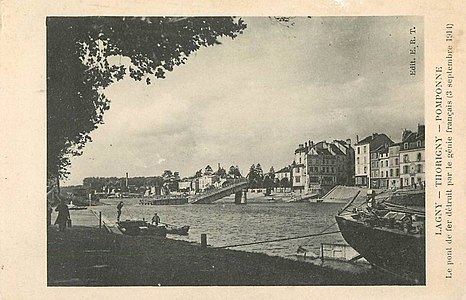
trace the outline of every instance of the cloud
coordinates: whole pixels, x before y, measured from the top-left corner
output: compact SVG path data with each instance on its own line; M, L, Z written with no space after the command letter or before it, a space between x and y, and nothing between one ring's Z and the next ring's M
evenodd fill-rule
M409 28L415 25L422 33L422 17L314 17L296 19L294 27L286 28L267 18L245 18L249 28L235 40L222 39L222 45L201 49L183 65L170 72L165 80L157 80L150 86L126 79L109 87L106 92L112 101L110 110L105 115L105 124L93 133L94 142L87 146L83 156L73 160L72 181L78 183L86 176L106 176L122 174L127 170L134 175L160 175L165 168L180 171L182 176L188 176L208 164L239 165L244 174L251 164L260 162L266 168L272 165L277 169L292 162L294 148L305 140L340 139L362 137L373 132L385 132L397 140L402 128L413 128L423 122L424 104L423 95L422 48L419 57L419 76L409 76L407 68L409 60Z

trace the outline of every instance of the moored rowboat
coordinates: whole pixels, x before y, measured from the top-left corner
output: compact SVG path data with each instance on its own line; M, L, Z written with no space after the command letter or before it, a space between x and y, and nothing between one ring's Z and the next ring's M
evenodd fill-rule
M119 221L116 223L118 228L123 234L135 236L146 235L162 237L166 237L167 232L167 228L163 226L155 226L144 220L127 220L123 221Z
M172 225L168 225L167 227L166 225L167 233L169 234L186 235L188 235L188 233L190 226L184 225L186 226L177 227Z

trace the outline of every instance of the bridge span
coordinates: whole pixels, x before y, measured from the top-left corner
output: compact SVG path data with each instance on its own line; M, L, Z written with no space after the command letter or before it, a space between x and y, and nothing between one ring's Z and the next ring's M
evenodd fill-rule
M187 201L192 204L208 204L235 193L235 203L239 204L242 203L246 203L246 194L245 190L247 189L249 183L245 177L240 179L236 179L223 186L220 188L213 189L200 194L195 195Z

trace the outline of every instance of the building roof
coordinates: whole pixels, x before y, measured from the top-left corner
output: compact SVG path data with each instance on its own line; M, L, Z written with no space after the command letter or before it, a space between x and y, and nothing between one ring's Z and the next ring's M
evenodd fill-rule
M341 150L341 149L337 147L337 146L333 144L329 144L329 145L334 153L336 154L334 155L344 155L344 154Z
M386 143L389 145L393 144L393 142L386 134L382 134L374 133L372 135L368 136L357 143L355 145L370 144L370 149L371 151L377 148L381 145Z
M305 167L305 165L301 163L302 164L295 164L291 167L294 168L301 167Z
M412 132L408 130L405 130L402 135L403 139L400 143L400 151L404 150L420 148L424 148L425 146L425 125L418 125L418 131L416 132ZM406 148L406 144L407 142L408 146ZM420 145L417 144L420 142Z
M275 172L275 174L280 173L286 173L290 172L290 166L285 166L285 167Z

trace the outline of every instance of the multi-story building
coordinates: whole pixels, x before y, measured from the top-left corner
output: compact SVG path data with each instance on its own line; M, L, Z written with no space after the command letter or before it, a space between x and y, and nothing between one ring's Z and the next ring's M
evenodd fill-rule
M370 137L368 137L359 142L358 140L355 146L355 185L360 186L369 186L370 168Z
M334 140L332 144L330 144L333 152L336 156L336 178L337 184L350 186L354 185L354 161L355 163L354 154L354 150L351 146L351 140L347 139L346 141L338 140Z
M388 163L389 161L389 180L388 178L389 186L387 186L391 189L397 189L401 187L400 180L400 157L399 153L400 149L400 143L396 143L389 146Z
M336 171L336 156L330 151L330 147L328 143L324 141L314 144L308 154L308 162L307 167L309 171L309 183L308 188L311 193L316 193L322 195L329 191L332 187L336 185L337 180ZM339 152L341 152L337 147Z
M312 140L300 145L295 152L295 159L292 168L293 190L306 193L315 193L323 195L336 185L353 185L354 155L354 151L351 145L351 141L334 140L333 142L322 141L315 144Z
M400 177L400 187L425 188L425 125L418 125L418 132L412 132L408 130L405 130L402 135L402 140L400 144L399 157L400 155L400 168L401 172Z
M276 181L280 182L285 178L287 178L289 181L291 177L291 171L290 166L287 166L275 172L275 177L274 177Z
M291 175L292 189L294 192L303 193L305 192L305 188L307 184L307 174L306 170L307 152L309 150L309 146L307 142L304 144L299 144L298 148L295 151L295 157L293 162L291 166Z
M375 133L359 141L358 136L355 146L355 185L360 186L369 187L371 182L371 153L380 147L385 144L390 145L394 143L387 135ZM374 162L377 159L373 158Z
M193 178L186 178L179 181L178 186L179 191L182 192L186 193L191 194L194 192Z
M371 152L371 188L379 188L383 189L388 188L389 166L389 147L386 143L378 148Z

